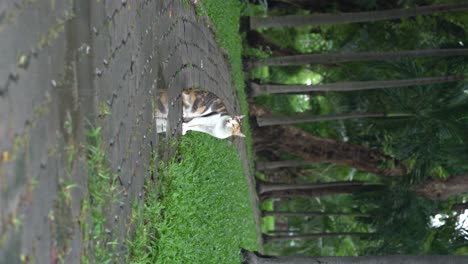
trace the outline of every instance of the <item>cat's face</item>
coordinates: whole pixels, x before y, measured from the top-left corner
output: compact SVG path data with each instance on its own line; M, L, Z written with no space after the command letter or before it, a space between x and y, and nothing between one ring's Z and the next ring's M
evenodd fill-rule
M226 125L228 127L232 130L232 135L241 137L245 137L245 136L241 131L241 119L245 116L241 115L243 116L237 116L231 117L227 120Z

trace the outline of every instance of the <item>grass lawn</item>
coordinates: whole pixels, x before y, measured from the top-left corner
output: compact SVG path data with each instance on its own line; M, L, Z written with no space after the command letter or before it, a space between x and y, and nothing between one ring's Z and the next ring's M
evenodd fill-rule
M253 251L257 249L257 239L252 206L246 179L238 152L227 140L219 140L203 133L190 132L180 140L177 155L168 164L162 165L156 185L148 182L144 207L135 206L133 217L136 228L135 233L129 243L128 263L241 263L240 249L244 248ZM209 14L216 28L218 42L229 54L229 61L233 70L232 76L241 104L242 111L247 114L248 108L244 88L244 79L241 66L241 41L238 31L240 11L240 2L236 0L223 1L215 0L203 0L198 10L200 15ZM253 156L250 150L251 140L247 121L242 129L247 136L248 155Z
M229 55L229 62L231 65L233 83L236 89L242 113L246 116L249 116L247 98L245 91L245 86L243 69L242 64L242 41L239 32L239 21L242 9L240 0L202 0L202 5L198 5L198 11L199 15L208 15L216 28L216 33L217 40L221 47L227 51ZM243 124L243 133L247 136L245 140L247 148L247 155L251 162L252 167L253 165L254 156L252 150L252 142L249 124L247 119L245 117ZM253 166L250 170L253 171Z
M174 159L160 171L158 186L154 186L149 190L146 203L144 208L136 208L134 218L137 222L137 230L134 238L130 245L131 250L128 262L135 263L241 263L240 248L255 250L257 245L257 239L252 209L245 177L237 152L227 141L223 141L201 133L190 133L182 138L179 147L180 162Z

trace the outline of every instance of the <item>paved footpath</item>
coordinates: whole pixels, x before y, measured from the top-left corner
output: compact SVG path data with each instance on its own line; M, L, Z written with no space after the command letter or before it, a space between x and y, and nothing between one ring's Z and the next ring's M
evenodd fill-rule
M90 214L83 202L89 199L87 184L86 157L87 153L86 136L93 128L101 128L102 149L106 153L111 170L119 176L118 193L112 203L108 204L105 211L108 241L115 241L118 246L112 248L115 259L122 264L127 250L126 237L133 227L130 218L133 204L143 202L144 196L143 184L148 173L152 150L163 149L161 157L170 155L171 151L155 133L152 115L152 100L158 91L166 88L170 96L169 126L168 137L178 136L181 125L181 111L180 92L184 87L203 86L224 99L231 114L240 112L225 56L216 43L208 22L195 16L194 7L179 0L112 1L108 0L12 1L0 2L0 258L0 263L79 263L83 254L94 254L92 242L83 243L83 234L92 230L82 230L90 220ZM235 143L248 170L245 147L241 139L236 139ZM248 176L256 209L258 208L252 178Z

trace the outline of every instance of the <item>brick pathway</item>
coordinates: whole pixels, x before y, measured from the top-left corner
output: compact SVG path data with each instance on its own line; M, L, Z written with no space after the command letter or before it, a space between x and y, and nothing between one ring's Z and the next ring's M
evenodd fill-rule
M180 92L184 87L203 86L224 99L230 113L240 113L227 64L206 21L197 18L193 7L179 0L113 1L88 1L74 0L60 1L38 0L34 1L1 1L0 6L0 180L0 263L54 263L61 258L66 263L79 263L81 254L93 254L93 244L83 245L82 222L91 220L89 214L83 207L83 200L88 199L86 161L86 131L100 126L104 149L107 154L110 166L121 180L115 202L109 205L106 211L109 241L117 241L118 247L113 249L115 258L123 264L126 249L126 242L133 202L142 203L144 196L143 186L153 148L157 148L163 143L155 133L152 115L152 99L158 90L168 89L171 102L168 136L176 136L181 126L181 113ZM244 143L238 138L235 142L248 169ZM253 199L257 202L250 176ZM165 155L170 156L170 150L165 148ZM257 224L260 219L257 211Z

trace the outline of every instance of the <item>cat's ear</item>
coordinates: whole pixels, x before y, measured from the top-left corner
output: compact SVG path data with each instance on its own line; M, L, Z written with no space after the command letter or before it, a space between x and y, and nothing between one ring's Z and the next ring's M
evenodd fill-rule
M241 132L239 132L235 134L236 136L243 137L245 138L246 136Z
M244 117L244 115L240 115L242 116L235 116L235 118L239 123Z

